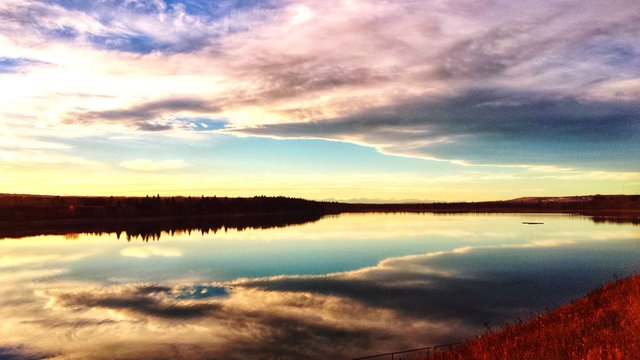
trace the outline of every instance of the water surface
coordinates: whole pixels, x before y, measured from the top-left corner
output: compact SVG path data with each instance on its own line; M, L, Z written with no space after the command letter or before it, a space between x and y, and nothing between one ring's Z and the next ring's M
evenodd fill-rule
M148 242L121 234L75 234L0 240L0 317L0 357L131 358L344 358L462 340L487 329L558 306L616 277L640 270L640 229L632 224L595 223L587 218L556 214L437 215L425 214L344 214L301 225L267 229L223 230L212 233L164 233ZM544 222L540 225L526 225L522 222Z

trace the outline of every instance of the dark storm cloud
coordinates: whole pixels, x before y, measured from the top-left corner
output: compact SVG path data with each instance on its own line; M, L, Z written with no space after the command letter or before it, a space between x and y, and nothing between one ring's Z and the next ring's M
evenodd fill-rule
M498 90L475 90L459 96L438 100L422 101L418 99L402 104L368 110L352 116L313 122L263 125L252 128L235 130L243 133L285 137L313 137L333 139L353 139L380 146L384 150L399 153L428 156L446 159L464 159L472 162L493 163L531 164L568 161L585 165L611 160L613 167L624 168L626 162L634 162L629 150L639 150L640 136L640 104L633 102L604 102L581 100L569 97L555 98L536 93L509 93Z

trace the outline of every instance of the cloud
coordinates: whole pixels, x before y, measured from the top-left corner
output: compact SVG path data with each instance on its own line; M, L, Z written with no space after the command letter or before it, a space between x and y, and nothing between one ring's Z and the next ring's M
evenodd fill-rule
M77 261L87 257L89 254L56 254L38 255L28 254L13 253L0 256L0 270L7 268L21 268L29 267L34 265L38 267L44 264L52 264ZM35 274L39 274L37 270Z
M557 260L563 257L562 253L576 251L587 257L591 256L588 251L583 251L571 241L554 239L516 245L481 247L465 247L449 251L387 259L374 266L348 272L315 276L280 276L258 279L241 279L232 283L237 288L257 288L263 291L308 292L351 299L375 308L393 309L398 313L416 320L421 319L432 322L464 323L471 328L479 329L485 321L499 324L519 316L523 316L523 312L539 312L546 306L553 307L589 289L584 286L585 276L579 275L582 267L591 260L585 260L563 276L557 275L566 271ZM597 284L607 280L608 275L617 271L605 264L601 279L590 279ZM629 257L624 261L628 266L634 261ZM452 341L458 340L451 337L445 340Z
M104 1L90 3L70 0L51 1L43 0L39 1L11 0L6 2L6 6L0 8L0 17L3 21L0 31L17 42L31 44L40 44L46 39L82 46L88 46L98 49L143 54L154 52L175 53L193 51L215 43L217 38L227 33L233 28L221 20L230 14L222 17L208 16L206 12L192 11L198 6L189 6L189 2L185 3L176 2L169 6L163 1ZM19 38L19 27L32 35Z
M67 114L66 123L83 124L111 122L146 131L157 131L170 130L176 125L180 125L183 123L176 119L176 114L191 113L216 112L217 108L202 100L186 98L180 99L170 99L146 102L123 109L117 109L97 111L93 111Z
M606 84L620 82L620 71L624 68L625 77L638 77L640 27L629 13L617 11L599 3L584 7L576 3L551 4L535 7L503 3L472 5L451 1L415 8L404 2L373 4L361 1L350 7L344 2L335 2L333 8L301 1L288 8L293 15L301 7L314 15L314 23L302 25L295 34L289 34L290 24L285 21L268 25L262 34L244 33L223 42L222 58L231 54L238 60L232 68L241 70L241 79L252 79L251 96L240 91L235 98L267 108L277 106L278 116L264 116L264 121L252 124L236 124L236 133L287 138L304 137L345 140L375 147L386 153L454 161L460 163L521 165L562 164L593 169L605 167L626 171L638 168L626 150L638 143L637 101L610 101L594 97L593 88L604 89ZM611 16L605 19L595 14L604 10ZM425 20L420 24L412 21L419 17Z
M175 160L161 160L139 159L134 160L124 161L119 164L124 168L139 171L159 171L176 170L184 168L188 165L185 161L181 159Z
M348 358L381 352L460 340L484 330L484 323L489 321L492 327L564 303L609 280L612 274L633 270L637 262L637 255L627 249L633 232L622 230L613 234L607 232L606 243L596 246L581 247L574 233L561 233L555 238L535 239L528 243L479 247L467 246L452 250L385 259L376 265L351 271L324 275L304 276L289 275L209 283L195 283L176 281L174 285L140 283L122 284L91 284L53 280L27 282L26 287L6 286L0 313L3 319L3 340L8 344L18 343L26 338L34 349L67 357L90 358L217 358L240 359L259 356L298 359ZM602 245L612 252L611 261L602 261ZM8 285L17 280L8 277Z
M615 101L626 101L633 102L640 98L640 78L636 78L634 79L622 80L603 83L591 89L590 96L594 98L600 98L604 100Z
M126 323L143 321L160 330L157 337L147 338L143 346L130 348L135 357L142 353L160 354L164 352L165 341L170 341L173 350L178 349L182 357L203 359L222 356L231 359L240 359L260 354L264 356L277 356L284 359L305 358L322 358L344 356L345 351L357 353L391 342L404 345L403 336L392 334L385 330L389 321L397 320L391 311L371 308L346 299L292 292L266 292L249 289L239 289L231 292L228 298L216 299L183 300L175 296L170 288L152 285L128 285L79 291L57 290L47 291L48 308L58 312L63 311L72 317L84 316L83 327L90 326L87 316L96 316L104 321L114 318L119 321L101 324L96 323L96 327L105 325L126 327ZM189 331L189 336L182 341L163 335L173 332L180 323L188 320L182 331L201 329L204 333ZM344 310L359 314L376 314L379 318L363 321L344 318ZM118 340L94 343L93 351L99 356L108 345ZM61 322L52 319L50 326L48 320L35 325L59 327ZM188 356L184 355L194 346L199 350ZM129 339L137 337L136 333L126 332ZM149 349L149 342L155 344Z
M56 356L56 354L40 352L29 348L28 346L22 345L17 345L15 346L0 346L0 359L13 360L31 360L47 358L52 358Z
M117 309L126 313L136 313L164 318L177 319L185 319L202 316L217 309L219 305L211 303L183 300L175 302L164 301L160 295L169 292L169 288L151 285L136 287L128 286L111 291L103 292L50 293L52 296L48 306L57 307L88 308L98 308Z
M31 128L17 124L45 123L44 137L53 132L68 137L112 131L121 133L162 131L178 134L195 129L184 118L224 118L226 133L290 138L309 137L344 140L377 148L386 153L467 164L498 165L557 165L588 170L636 171L639 164L631 155L638 144L638 84L640 64L640 4L632 0L542 2L501 0L475 3L453 0L435 2L351 0L263 2L253 1L115 1L90 2L71 0L41 1L7 0L0 3L0 43L10 56L1 53L0 68L9 73L0 92L2 127L31 137ZM43 67L27 65L34 61L56 65Z
M19 72L29 68L29 67L36 66L46 65L46 63L33 59L24 58L20 58L0 57L0 74L13 73Z
M120 252L121 255L126 257L143 258L147 258L155 256L164 257L177 257L182 256L182 250L177 248L155 247L149 247L146 246L142 247L128 247L124 249Z
M50 261L55 259L56 257L52 255L25 256L10 255L4 255L0 257L0 269L7 267L14 267L32 264L36 263L37 264L49 263Z
M11 281L29 281L33 280L46 278L53 277L67 273L69 269L61 268L55 268L51 269L46 269L24 270L17 272L4 273L0 273L0 281L8 282Z
M527 164L533 168L538 164L578 164L585 167L610 167L625 170L634 170L638 165L629 154L629 148L638 148L640 141L640 124L637 120L640 104L631 102L608 102L590 101L564 97L554 98L535 93L506 93L494 90L476 90L461 95L434 100L415 99L402 104L367 110L361 113L338 119L327 119L321 121L263 125L226 131L268 136L336 139L369 144L386 153L480 164Z

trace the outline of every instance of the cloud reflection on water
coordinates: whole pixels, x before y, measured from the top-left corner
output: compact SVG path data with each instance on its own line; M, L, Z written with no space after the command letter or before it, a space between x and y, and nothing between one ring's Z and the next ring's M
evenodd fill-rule
M452 249L384 259L373 266L321 275L282 275L204 282L189 279L183 273L184 280L149 282L142 276L124 283L104 282L60 277L78 271L65 268L72 260L34 269L27 267L1 270L5 286L0 289L0 318L5 319L0 331L2 342L0 356L12 358L37 358L44 354L63 355L68 358L161 358L203 358L246 359L256 358L311 359L343 358L459 340L484 330L487 321L492 327L567 302L619 274L636 270L640 261L639 234L633 226L587 224L584 228L572 221L563 231L525 228L530 236L524 240L509 242L502 238L492 242L463 243ZM29 242L13 242L13 250L26 256ZM360 247L373 243L358 239ZM184 255L175 261L189 261ZM510 237L515 227L504 233ZM370 225L382 229L383 223ZM138 258L146 263L152 259Z
M148 258L153 256L168 257L177 257L182 256L182 251L181 249L156 246L150 247L130 247L123 249L120 253L121 255L126 257L143 258Z
M606 280L577 268L562 270L562 259L577 250L587 263L597 256L591 251L578 248L557 249L546 243L544 247L482 248L403 257L387 260L376 266L349 272L310 276L280 276L257 279L243 279L219 285L228 286L232 289L227 296L198 299L181 299L168 287L143 284L68 290L51 290L46 292L53 317L97 316L94 323L84 321L81 326L101 328L107 325L130 337L131 342L127 345L132 357L149 355L150 341L158 351L152 357L165 354L194 357L254 358L257 354L290 358L327 358L409 347L424 344L455 341L480 331L487 322L495 325L542 310L546 306L555 306L582 293L595 283ZM97 357L107 357L115 339L97 337ZM632 262L639 260L636 254L601 266L606 270L617 271L621 264L631 267ZM170 343L175 350L166 354ZM220 343L211 343L209 339L219 339ZM132 323L138 331L128 329ZM540 268L531 265L541 261ZM142 345L136 349L136 338ZM44 329L52 325L42 322ZM56 319L53 326L61 326Z

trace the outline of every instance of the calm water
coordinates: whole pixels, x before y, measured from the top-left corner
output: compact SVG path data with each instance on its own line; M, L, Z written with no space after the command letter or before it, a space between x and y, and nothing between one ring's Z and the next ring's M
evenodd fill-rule
M282 228L170 235L164 233L159 240L146 242L134 237L128 242L125 236L80 234L0 240L0 358L193 358L251 359L256 358L345 358L461 340L485 330L563 304L614 278L640 270L640 227L629 224L602 224L580 217L541 214L493 215L359 214L324 218L316 222ZM523 225L522 221L541 221L544 225Z

